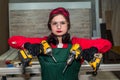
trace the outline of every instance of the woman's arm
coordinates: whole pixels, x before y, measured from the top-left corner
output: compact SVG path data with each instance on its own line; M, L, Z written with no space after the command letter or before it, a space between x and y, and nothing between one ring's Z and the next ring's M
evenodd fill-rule
M25 47L23 47L26 42L30 42L32 44L36 43L40 43L42 40L46 40L46 37L42 38L35 38L31 37L33 38L28 37L30 38L23 36L13 36L8 39L8 44L12 47L18 49L23 49Z
M86 49L92 47L96 47L98 50L98 52L103 53L104 53L111 49L112 45L111 42L105 39L100 38L98 39L89 39L81 38L73 37L72 40L72 44L79 43L77 44L81 44L79 45L83 48L81 49Z

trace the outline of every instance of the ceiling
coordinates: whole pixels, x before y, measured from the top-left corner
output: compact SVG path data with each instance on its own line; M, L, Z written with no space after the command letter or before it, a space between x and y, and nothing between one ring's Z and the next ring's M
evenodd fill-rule
M91 1L89 0L9 0L9 3L20 3L33 2L71 2L84 1Z

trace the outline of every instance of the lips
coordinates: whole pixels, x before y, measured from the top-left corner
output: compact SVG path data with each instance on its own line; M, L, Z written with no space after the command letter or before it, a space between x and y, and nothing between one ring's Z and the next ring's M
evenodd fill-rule
M56 31L57 33L61 33L63 31Z

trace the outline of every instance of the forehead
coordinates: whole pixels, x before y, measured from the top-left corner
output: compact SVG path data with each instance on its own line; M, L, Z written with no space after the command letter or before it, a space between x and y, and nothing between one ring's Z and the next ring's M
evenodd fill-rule
M59 14L55 16L52 20L53 21L66 21L66 19L63 15Z

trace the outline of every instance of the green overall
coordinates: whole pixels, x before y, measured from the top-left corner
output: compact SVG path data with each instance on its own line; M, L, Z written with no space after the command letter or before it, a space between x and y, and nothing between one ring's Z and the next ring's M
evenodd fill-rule
M62 73L64 68L66 65L66 61L69 55L70 50L71 48L71 44L69 44L68 48L54 48L53 51L53 55L57 61L57 62L56 64L50 56L39 56L38 58L40 62L41 68L41 72L42 80L78 80L78 75L80 67L81 66L80 61L74 60L74 61L66 70L64 74Z

